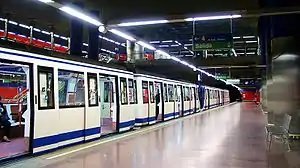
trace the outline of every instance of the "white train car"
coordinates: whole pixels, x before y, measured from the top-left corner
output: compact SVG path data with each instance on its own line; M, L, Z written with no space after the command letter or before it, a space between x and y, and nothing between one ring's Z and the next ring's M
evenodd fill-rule
M27 109L22 116L25 121L24 127L25 131L24 136L29 142L32 135L31 149L33 153L43 152L94 139L100 137L102 133L120 132L128 130L134 126L135 122L135 103L134 98L128 94L129 86L134 77L132 72L104 67L85 63L50 57L43 55L9 49L0 47L1 66L14 66L22 69L27 74L26 81L28 92L26 93Z
M24 86L13 99L18 101L18 105L23 108L17 113L21 116L18 121L14 121L14 117L10 116L12 124L25 133L17 138L23 138L27 148L25 152L36 154L45 152L80 143L98 139L102 135L127 131L136 126L152 125L156 123L173 119L201 111L201 99L204 98L203 108L208 109L220 105L229 103L229 92L227 91L205 86L203 95L199 95L200 91L197 85L190 83L184 82L143 74L135 74L126 70L104 67L99 64L76 61L60 57L51 57L40 54L37 54L0 47L0 75L8 74L12 77L24 82ZM4 103L9 112L12 113L14 105L9 101ZM11 72L4 71L8 67L15 70ZM224 98L219 98L223 91ZM216 97L212 97L214 92Z
M138 102L136 110L136 126L142 126L156 123L157 122L164 121L176 118L183 115L185 111L193 111L196 107L196 102L194 98L195 96L194 92L191 92L192 88L195 90L196 85L189 83L182 82L148 75L142 74L135 74L135 78L137 82L137 89L138 99L143 101ZM188 97L188 101L181 102L184 98L182 88L189 88ZM200 107L200 100L198 105Z

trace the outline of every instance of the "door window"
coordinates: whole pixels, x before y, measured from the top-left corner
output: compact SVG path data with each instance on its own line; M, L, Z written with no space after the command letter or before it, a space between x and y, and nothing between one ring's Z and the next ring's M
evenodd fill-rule
M38 67L38 80L39 86L38 84L39 95L38 93L39 101L39 109L53 109L54 107L54 98L53 85L54 81L53 76L53 68L43 67Z

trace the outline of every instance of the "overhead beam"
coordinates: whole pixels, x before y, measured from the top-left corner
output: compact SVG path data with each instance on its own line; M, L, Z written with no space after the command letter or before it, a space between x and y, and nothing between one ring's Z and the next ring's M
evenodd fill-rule
M237 68L265 68L268 66L264 65L250 65L248 66L198 66L198 68L205 69L222 69Z
M300 14L300 6L296 6L298 7L291 7L271 8L265 9L247 10L243 10L225 11L221 12L209 13L195 14L194 17L211 16L230 15L234 15L238 14L242 15L242 18L255 18L263 16L285 15L292 14ZM158 23L161 24L166 24L174 23L187 22L186 17L183 15L179 16L168 16L168 19L165 19L169 22ZM107 26L112 28L119 27L120 27L119 24L121 23L117 23L114 21L110 21L112 22L108 22ZM133 21L134 22L137 20Z

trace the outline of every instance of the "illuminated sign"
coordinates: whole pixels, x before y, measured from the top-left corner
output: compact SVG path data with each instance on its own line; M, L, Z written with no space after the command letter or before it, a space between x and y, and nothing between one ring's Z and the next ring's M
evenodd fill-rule
M219 34L217 35L203 35L195 36L193 37L194 51L208 50L223 49L232 49L233 47L233 38L231 34Z

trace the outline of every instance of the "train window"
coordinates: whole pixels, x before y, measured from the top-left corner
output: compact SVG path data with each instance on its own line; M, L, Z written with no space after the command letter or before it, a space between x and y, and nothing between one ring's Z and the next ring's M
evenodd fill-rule
M199 100L199 89L197 88L195 88L195 92L196 100Z
M136 104L137 102L137 95L136 84L136 80L130 79L128 80L129 94L129 103L132 104Z
M54 107L54 94L53 90L54 86L53 69L54 68L42 67L38 67L38 85L39 95L38 93L39 98L38 99L39 109L53 109Z
M174 95L174 101L178 101L178 95L177 86L175 84L174 88L174 92L173 97Z
M192 101L194 97L194 94L193 89L195 88L191 88L189 89L190 95L189 93L190 97L191 102Z
M185 89L185 101L190 101L190 91L189 87L185 87L184 91Z
M142 87L143 101L144 105L145 104L149 103L149 97L148 82L146 81L142 81Z
M58 81L59 87L58 85L59 91L59 106L62 107L81 107L85 105L85 91L84 78L84 74L79 72L70 71L62 70L58 70Z
M136 105L138 103L137 92L137 82L138 81L134 80L134 98Z
M183 101L186 101L186 96L185 87L183 85L182 89L183 87Z
M97 75L95 74L88 74L88 96L89 104L90 108L92 106L98 106L98 92Z
M154 90L154 86L153 82L149 82L150 92L150 99L151 103L154 103L155 99L154 100L155 95Z
M121 104L124 105L124 104L128 104L127 89L127 83L126 78L120 78L120 84L121 98Z
M168 97L167 84L164 84L164 102L168 102Z
M173 102L174 100L174 92L173 85L168 84L170 85L168 85L168 90L169 102Z

